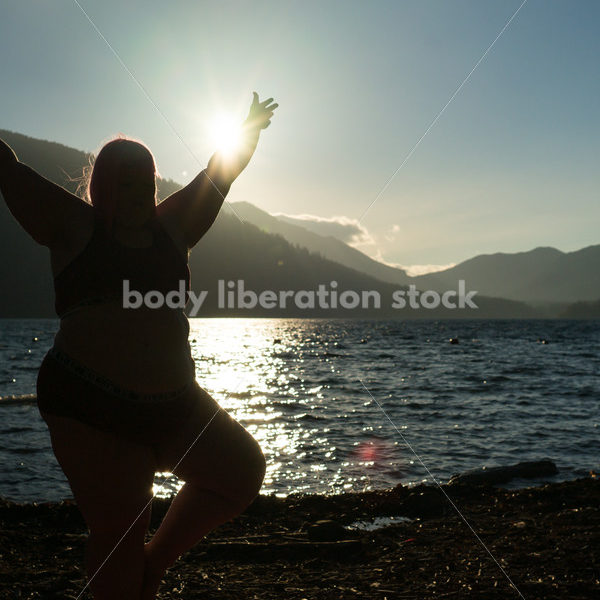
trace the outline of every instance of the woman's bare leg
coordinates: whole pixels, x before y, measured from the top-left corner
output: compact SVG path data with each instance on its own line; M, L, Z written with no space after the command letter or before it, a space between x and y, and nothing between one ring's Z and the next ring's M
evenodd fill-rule
M139 600L145 567L144 537L149 525L155 466L155 458L151 449L119 439L73 419L44 414L43 418L48 425L55 455L68 480L75 499L90 532L86 545L85 561L88 578L87 586L93 593L95 600Z
M147 529L144 516L143 520L140 524L136 523L124 538L123 535L128 526L124 526L122 530L115 531L112 535L103 531L91 531L86 542L85 555L85 566L88 579L88 586L96 600L139 600L146 566L144 548L144 536Z
M245 507L210 490L202 489L193 482L187 482L182 487L174 499L158 530L149 542L145 545L146 565L145 577L140 600L154 600L162 579L167 569L173 565L180 556L193 547L208 533L219 525L232 519L241 513Z
M169 448L160 451L159 470L170 470L185 483L173 500L160 526L146 547L147 570L141 600L154 600L161 579L165 572L179 557L198 543L207 533L243 512L258 494L265 474L266 462L259 445L246 430L225 411L221 410L204 431L205 425L218 407L217 403L209 397L212 413L207 417L207 412L200 410ZM204 430L203 434L198 439L198 433Z

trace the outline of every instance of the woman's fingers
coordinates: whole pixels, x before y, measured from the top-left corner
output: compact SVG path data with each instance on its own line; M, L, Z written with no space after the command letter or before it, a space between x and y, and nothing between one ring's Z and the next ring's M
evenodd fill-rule
M257 93L253 92L254 97L253 102L254 103L258 104L260 106L266 107L267 109L267 105L273 101L272 97L262 102L259 102L259 97ZM268 107L268 108L274 108L278 106L278 104L276 104L272 107Z
M273 115L273 111L279 106L277 103L273 104L269 104L274 100L271 98L259 103L259 98L257 93L253 91L253 101L247 121L253 123L262 129L266 129L271 123L270 119Z
M253 92L254 96L254 101L258 101L256 102L260 105L264 105L267 104L273 100L273 98L269 98L269 99L262 102L258 102L259 98L258 94L255 92Z

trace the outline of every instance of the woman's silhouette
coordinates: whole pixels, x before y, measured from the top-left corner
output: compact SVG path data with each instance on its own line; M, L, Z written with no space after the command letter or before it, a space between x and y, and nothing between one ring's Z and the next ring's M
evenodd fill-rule
M143 293L152 290L165 294L184 285L189 290L188 253L213 224L231 185L253 156L261 129L268 127L275 108L271 98L261 103L256 92L243 128L243 145L234 157L214 153L206 168L192 182L157 205L155 195L155 166L153 156L143 144L121 137L106 143L96 157L87 189L91 205L44 178L19 161L10 147L0 140L0 190L12 214L34 240L50 249L60 328L40 368L37 385L39 410L49 429L54 453L70 484L75 499L89 528L85 556L88 584L96 600L149 600L155 598L163 574L175 561L214 528L241 513L258 494L265 474L265 458L256 440L198 385L188 340L189 324L181 306L124 308L123 283ZM144 544L149 523L154 473L169 470L185 482L151 541Z

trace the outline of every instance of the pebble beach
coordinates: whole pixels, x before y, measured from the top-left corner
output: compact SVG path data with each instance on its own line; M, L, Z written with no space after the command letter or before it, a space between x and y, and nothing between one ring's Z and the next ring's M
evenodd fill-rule
M159 592L158 599L279 600L283 597L298 600L466 598L570 600L600 598L600 483L593 473L587 478L518 489L506 489L485 483L459 482L441 485L397 486L383 490L331 495L292 494L285 498L261 494L239 517L218 527L178 560L166 574ZM83 555L87 529L75 502L69 499L56 503L17 503L0 499L0 599L91 599L83 569ZM170 500L155 498L148 540L168 508Z

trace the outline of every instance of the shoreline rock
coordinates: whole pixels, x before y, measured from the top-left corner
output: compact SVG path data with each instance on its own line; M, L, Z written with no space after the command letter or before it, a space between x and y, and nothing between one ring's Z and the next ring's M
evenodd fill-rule
M554 462L548 459L538 461L527 461L508 466L488 467L484 467L468 471L462 474L458 474L451 477L448 483L452 485L459 484L475 484L480 483L493 485L507 483L514 479L533 479L543 477L552 476L558 474L558 470Z

